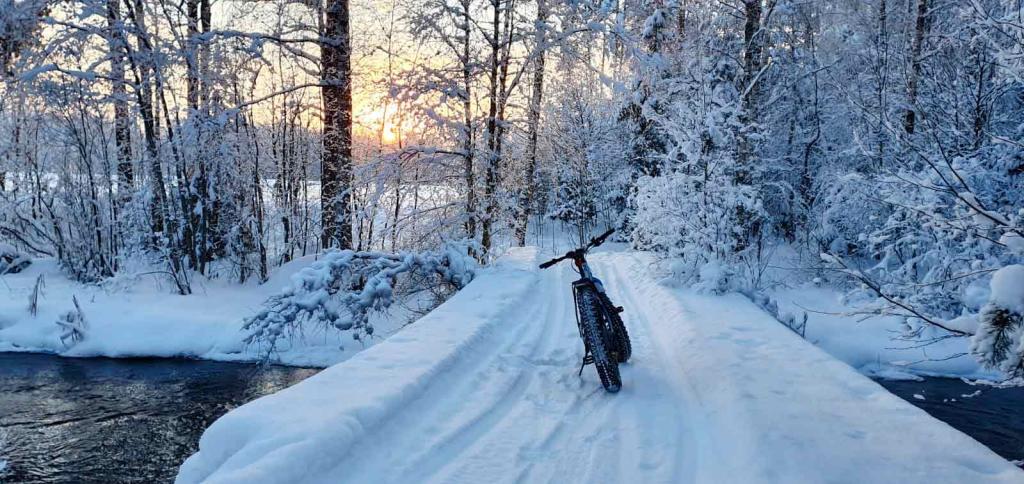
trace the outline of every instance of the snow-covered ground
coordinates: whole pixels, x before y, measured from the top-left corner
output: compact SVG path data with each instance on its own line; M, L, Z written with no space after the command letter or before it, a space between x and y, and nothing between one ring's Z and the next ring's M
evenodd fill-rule
M239 285L225 281L192 280L194 295L177 296L161 274L151 274L109 281L103 286L88 286L66 279L52 259L39 259L21 273L0 276L0 351L27 351L56 353L64 356L153 357L186 357L228 361L258 360L264 356L258 347L247 347L243 342L242 319L256 312L267 297L278 292L289 283L293 274L315 260L310 256L295 260L275 270L267 283ZM299 366L330 366L379 341L409 321L411 312L396 305L393 311L372 319L379 337L360 342L335 331L325 332L311 328L290 348L285 348L273 357L280 363ZM87 322L84 339L76 344L60 341L61 329L55 322L61 314L74 309L73 296L77 297ZM40 274L45 282L38 303L38 313L34 316L28 311L30 295Z
M634 343L633 361L623 366L624 389L617 395L604 393L591 367L578 379L576 372L582 349L574 322L569 284L575 275L564 265L540 273L535 250L516 250L432 313L387 340L295 386L235 409L214 423L200 440L200 451L182 464L179 483L206 482L788 482L1024 482L1024 473L977 442L896 397L860 373L792 333L741 296L704 296L661 286L650 273L650 258L630 252L594 254L591 259L596 273L603 278L613 300L626 307L625 319Z
M843 302L843 294L833 288L805 286L771 291L770 295L779 305L780 313L796 315L807 314L806 339L865 374L871 376L892 379L917 379L919 375L969 378L995 381L1005 378L994 371L983 368L969 352L970 337L954 338L928 343L902 339L902 321L895 317L864 317L850 314L855 308Z

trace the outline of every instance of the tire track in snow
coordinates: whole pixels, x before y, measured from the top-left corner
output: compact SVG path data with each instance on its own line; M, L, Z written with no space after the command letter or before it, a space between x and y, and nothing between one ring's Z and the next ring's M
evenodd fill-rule
M539 324L549 319L552 307L551 299L545 296L550 294L560 280L553 282L548 276L541 286L542 290L532 299L534 303L527 314L526 318L518 318L514 315L507 316L509 320L521 319L520 324L525 328L532 329L533 336L525 342L515 344L519 335L513 334L510 342L515 349L520 350L507 355L500 352L496 355L495 362L477 367L485 370L480 374L485 376L491 374L488 370L492 368L501 373L514 373L514 384L467 423L441 439L439 443L432 445L431 452L409 467L421 478L430 478L444 472L445 469L459 464L459 457L506 420L507 416L521 403L535 375L525 369L536 361L530 356L550 338L549 325ZM471 389L466 395L469 400L475 391Z
M663 316L651 311L661 309L656 300L641 301L636 289L639 284L638 278L624 272L623 266L627 261L630 268L635 267L635 260L625 259L622 253L610 259L603 257L596 258L600 273L610 278L613 284L605 286L613 301L626 309L626 324L634 346L634 354L630 370L624 376L624 384L634 387L638 393L650 394L647 405L635 401L630 415L638 430L632 433L633 445L641 451L633 463L641 471L659 474L651 477L663 482L688 482L693 480L696 464L694 439L690 438L692 431L686 419L686 400L671 383L681 376L673 372L674 366L668 363L671 357L653 342L651 317ZM671 324L662 317L659 324ZM620 479L629 479L630 475L620 475Z
M581 379L577 374L584 347L578 335L570 283L574 276L567 265L541 272L535 293L502 317L502 321L488 338L435 380L424 394L389 420L340 461L335 474L344 482L477 482L476 477L487 474L495 482L665 482L690 480L696 460L682 413L686 406L669 380L675 378L666 365L667 354L652 341L651 318L658 316L632 287L637 281L620 267L630 260L598 253L592 262L598 275L606 277L612 300L626 307L627 325L634 342L633 362L622 366L624 390L615 396L604 392L592 367L585 368Z
M685 428L679 409L686 407L676 400L678 395L665 380L673 377L663 371L663 354L655 351L648 335L647 325L627 322L634 334L634 362L622 366L624 390L615 396L604 393L592 368L586 368L582 380L576 376L578 362L582 355L582 345L573 325L571 337L561 343L574 345L576 360L572 363L570 380L576 383L550 388L550 392L573 392L581 396L577 405L565 409L563 415L549 414L547 419L557 418L557 423L535 450L544 458L528 464L516 482L668 482L686 480L683 476L692 472L694 457L683 453L693 449L688 445L682 445ZM640 319L648 318L633 294L624 291L631 282L610 264L603 263L601 257L595 257L594 265L598 275L611 276L609 289L614 301L625 304L630 317ZM565 297L555 297L568 305L567 318L574 317L568 281L563 281Z
M521 369L530 365L530 354L546 340L546 327L536 323L546 321L552 300L549 296L560 281L544 277L533 296L525 299L518 307L528 308L526 313L506 314L498 328L478 350L466 355L448 371L433 381L429 390L378 430L355 451L344 457L337 469L345 482L396 482L427 481L450 465L459 461L459 456L495 426L506 420L507 415L520 403L533 375Z
M522 344L520 326L507 316L473 350L464 354L445 372L435 377L426 391L364 439L345 456L337 456L340 460L336 468L341 482L408 482L409 474L415 474L412 463L426 463L428 459L438 458L434 448L448 439L455 438L459 430L466 430L474 425L485 425L489 420L483 418L502 402L513 400L509 395L522 388L515 375L510 378L495 378L494 366L499 355L513 353L513 348ZM538 296L531 296L521 303L525 305L536 300Z
M465 459L449 467L449 472L439 475L438 482L465 482L481 472L494 476L497 482L520 481L540 462L557 453L545 445L563 432L579 406L581 400L573 362L582 357L581 343L578 337L571 298L563 297L569 286L568 269L563 267L544 272L546 282L541 289L547 310L544 317L535 319L532 323L543 329L543 337L519 369L533 374L528 391L514 413L487 435L474 444L472 453L466 455ZM507 457L496 460L496 455Z

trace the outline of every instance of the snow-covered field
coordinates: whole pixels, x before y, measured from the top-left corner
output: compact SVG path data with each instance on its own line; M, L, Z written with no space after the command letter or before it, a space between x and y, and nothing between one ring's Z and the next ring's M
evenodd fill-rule
M0 276L0 351L26 351L56 353L64 356L153 357L185 357L229 361L248 361L261 359L265 355L256 347L247 347L243 342L242 319L255 313L265 299L288 285L292 274L315 261L311 256L295 260L275 270L268 283L239 285L230 282L193 280L194 295L176 296L163 275L145 275L108 282L106 286L88 286L68 280L51 259L38 259L22 273ZM391 313L376 317L373 321L380 337L360 342L335 331L325 332L311 328L290 348L286 348L272 356L279 363L300 366L330 366L379 341L407 322L410 317L407 310L396 305ZM61 314L74 309L73 296L77 297L87 322L84 339L77 343L61 340L61 329L55 322ZM38 302L38 312L34 317L28 310L30 297L40 274L44 283Z
M617 396L604 393L591 367L578 379L576 372L582 349L574 323L569 283L575 275L564 265L540 273L535 250L513 252L432 313L387 340L291 388L240 407L215 422L202 437L199 451L182 466L178 482L787 482L1024 482L1024 473L977 442L896 397L850 367L793 334L741 296L706 297L661 286L650 273L650 258L630 252L594 254L591 259L596 273L603 278L613 300L626 307L625 319L634 341L633 361L623 367L624 388Z

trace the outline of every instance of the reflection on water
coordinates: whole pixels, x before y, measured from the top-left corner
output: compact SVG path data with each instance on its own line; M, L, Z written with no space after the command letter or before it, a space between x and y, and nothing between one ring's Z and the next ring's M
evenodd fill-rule
M157 359L76 359L34 354L0 354L0 482L35 483L134 482L145 483L172 481L181 462L197 449L199 437L207 426L230 409L261 396L291 385L314 374L318 370L280 367L260 368L249 365L201 361Z
M927 412L934 417L967 434L1009 460L1019 462L1024 460L1024 388L998 388L982 385L971 385L958 379L944 378L927 378L922 381L878 381L888 390Z

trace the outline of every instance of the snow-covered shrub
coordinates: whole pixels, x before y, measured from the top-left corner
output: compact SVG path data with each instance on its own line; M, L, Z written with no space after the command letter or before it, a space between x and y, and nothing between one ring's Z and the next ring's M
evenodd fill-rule
M994 158L1006 153L993 153L987 156L953 159L949 167L923 168L913 165L880 180L882 189L876 189L882 205L873 212L882 219L880 223L866 223L859 241L859 253L866 258L866 274L878 281L882 291L924 312L946 319L958 317L963 310L974 312L980 310L965 296L972 286L982 284L992 270L1012 262L1013 255L997 240L1015 232L1007 230L1015 225L1002 214L1012 213L1021 196L1013 193L1014 180L1000 167L994 166L989 156ZM919 187L942 186L960 177L970 189L959 186L951 187L959 192L923 189ZM859 212L867 216L873 211L860 208Z
M572 226L580 233L586 233L588 229L594 222L597 212L595 196L595 189L597 184L584 165L574 172L567 171L559 173L554 195L554 205L547 215L550 219L559 220Z
M291 286L266 301L262 310L246 320L242 329L248 333L245 339L246 344L263 344L268 353L273 352L282 341L298 334L307 323L342 331L350 331L354 340L373 335L374 329L369 320L370 313L385 311L401 296L395 288L407 283L406 294L438 287L447 287L453 290L461 289L473 279L476 266L475 260L469 256L466 244L448 244L441 251L391 254L387 253L344 250L327 252L322 259L293 276Z
M649 177L642 180L635 198L637 210L633 238L637 246L679 261L680 276L697 284L699 288L715 293L727 291L740 285L738 268L741 255L737 250L738 222L735 209L737 201L753 202L749 192L742 187L730 186L728 181L719 177L709 180L702 175L692 176L682 172L674 172L661 177ZM724 183L724 187L711 187L710 184Z
M76 297L73 296L74 310L70 310L60 315L55 323L61 328L60 341L66 347L71 347L78 343L84 339L87 326L85 316L78 302Z
M1024 265L1011 265L1001 269L994 274L990 282L991 294L989 303L984 307L979 315L979 327L971 341L971 352L981 362L988 367L997 369L1011 376L1017 377L1024 376Z
M876 202L878 188L870 179L859 173L851 173L839 176L835 183L825 186L819 197L815 219L816 224L810 236L821 249L840 256L868 256L866 234L876 232L885 220L885 206Z
M697 93L709 88L711 94L704 105L684 100L672 104L661 121L663 130L669 137L667 158L673 161L672 168L659 176L640 177L632 202L636 208L632 234L634 245L675 260L685 282L694 282L699 289L715 293L756 285L757 270L748 270L758 266L762 239L746 229L766 217L758 187L743 181L750 167L741 166L738 155L740 117L739 94L732 82L736 66L724 60L712 66L691 66L703 79L703 85L683 79L677 82L672 91Z
M563 102L553 106L548 114L547 128L557 153L559 163L548 171L552 182L550 193L545 197L548 204L544 211L548 218L560 221L574 228L579 242L583 243L593 227L601 225L621 226L625 199L624 191L628 181L628 170L624 163L625 153L623 134L614 117L608 113L613 112L614 102L599 95L593 87L577 82L567 82L556 89Z
M88 150L72 150L69 144L58 149L44 144L32 148L39 153L38 159L10 159L17 170L7 171L0 167L3 177L20 189L0 191L0 239L17 242L19 248L30 255L54 257L69 276L80 282L97 282L113 274L116 265L114 228L110 224L109 214L115 212L112 199L102 185L110 182L98 172L102 160L101 145L97 143ZM16 118L0 119L0 125L15 126L22 130L53 130L49 136L67 135L83 139L103 135L103 116L83 108L83 114L73 122L57 123L50 116L39 114ZM15 153L28 149L24 146L4 146L10 135L0 135L0 153L7 149ZM0 154L0 160L8 161Z
M0 275L11 273L17 273L28 267L31 263L31 259L27 256L22 254L11 245L0 243Z
M832 253L823 255L823 260L860 283L850 294L865 301L858 310L866 314L903 316L904 320L901 338L926 344L950 337L971 337L971 352L984 366L1002 371L1011 377L1024 375L1021 358L1024 353L1024 266L1017 265L1021 255L1016 246L1023 217L1013 212L1021 199L996 154L982 152L976 156L951 159L949 165L940 167L935 163L916 173L907 168L887 177L878 192L882 206L873 211L880 223L866 222L854 250L831 246ZM920 189L923 186L947 186L947 190ZM849 211L873 212L862 207L843 209ZM947 180L960 180L956 186Z

